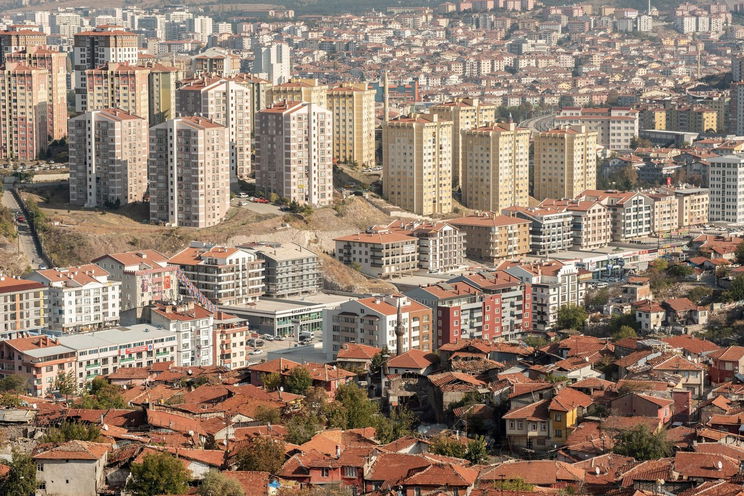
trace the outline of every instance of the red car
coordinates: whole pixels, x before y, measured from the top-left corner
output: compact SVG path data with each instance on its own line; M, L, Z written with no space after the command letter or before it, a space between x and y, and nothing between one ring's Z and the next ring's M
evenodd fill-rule
M23 215L19 215L18 217L17 215L16 221L19 223L25 223L26 221L25 217Z
M270 203L269 200L268 200L264 198L258 198L258 196L255 200L256 204L257 203L267 204Z

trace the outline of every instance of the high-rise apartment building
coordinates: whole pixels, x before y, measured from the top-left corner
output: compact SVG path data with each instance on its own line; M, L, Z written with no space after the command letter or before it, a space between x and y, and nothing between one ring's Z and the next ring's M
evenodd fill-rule
M5 63L20 63L35 68L45 69L48 75L47 133L52 140L60 139L67 135L67 85L66 81L67 75L66 62L67 58L66 54L41 47L30 47L25 49L6 54Z
M327 96L328 108L333 114L333 157L342 162L355 162L360 165L374 166L375 160L375 90L368 88L366 83L352 83L330 89Z
M250 124L252 135L255 135L256 117L258 112L268 107L272 103L269 99L270 95L270 90L272 86L270 82L264 79L258 77L245 74L240 74L235 77L235 80L247 88L251 95Z
M744 135L744 81L731 83L730 90L731 98L729 104L729 114L728 131L737 135Z
M476 98L463 98L431 107L431 113L438 115L442 119L451 120L453 124L452 131L452 176L453 184L462 184L462 168L464 147L461 146L462 132L474 128L482 127L496 122L496 107L491 105L484 105Z
M710 159L709 172L709 188L710 192L709 207L709 219L713 222L724 222L734 224L744 224L744 155L727 155Z
M148 169L151 220L172 225L202 228L218 224L227 213L230 203L230 196L228 133L226 128L205 118L190 116L170 120L150 128L150 149Z
M48 294L45 286L39 282L20 279L0 275L0 290L4 303L0 308L0 336L3 340L18 337L20 331L40 330L46 326Z
M596 188L597 164L596 148L597 144L597 133L589 131L585 126L570 126L572 127L559 128L537 134L534 141L534 197L540 200L548 198L562 199L567 198L573 198L583 191Z
M86 70L86 92L81 100L83 107L78 111L89 111L107 108L117 108L147 120L150 112L150 107L148 85L148 77L150 72L149 68L123 63L111 63L96 69Z
M4 31L0 31L0 64L7 63L6 56L14 52L25 50L46 45L47 41L45 33L37 30L30 29L30 26L14 26Z
M288 82L291 75L291 67L290 50L288 45L284 43L277 43L267 46L263 46L259 44L255 44L253 48L254 56L254 63L252 73L270 81L273 85Z
M134 33L125 31L115 26L102 26L89 31L84 31L74 35L73 60L75 99L75 108L79 113L89 109L85 104L85 97L87 89L86 78L86 71L97 68L108 63L123 63L136 64L138 59L138 35Z
M328 86L320 84L317 80L311 79L292 79L291 81L273 85L269 91L269 101L272 103L278 103L283 101L292 102L306 102L328 108Z
M257 189L267 194L274 193L303 205L323 206L332 204L333 189L332 168L332 115L330 111L321 106L305 102L283 102L258 112L255 134L256 144L256 155L255 172Z
M7 63L0 73L0 129L0 159L35 160L46 150L48 143L48 106L49 78L47 70L18 63Z
M148 128L146 120L118 109L105 109L87 112L71 119L69 123L69 164L70 172L69 187L71 204L92 208L108 205L124 205L131 202L142 201L147 188L147 154L143 152L143 145L148 139Z
M199 115L207 118L227 128L229 137L229 157L231 177L231 181L236 182L238 178L246 179L251 171L251 94L248 88L237 82L230 79L216 78L202 78L178 89L176 93L176 107L179 115Z
M382 138L383 166L383 194L388 201L418 215L445 214L452 211L452 121L442 120L435 114L416 114L408 117L402 117L383 123Z
M638 136L639 126L639 111L627 107L595 108L567 107L562 109L555 119L556 124L560 126L572 126L577 125L586 127L588 131L597 132L597 143L611 150L626 150L630 149L631 140Z
M155 125L176 117L176 89L180 71L176 68L156 63L147 66L149 70L148 79L149 111L149 125Z
M528 206L529 194L529 154L530 130L523 128L519 128L513 123L501 123L471 129L462 132L461 140L462 148L462 167L461 186L463 203L469 208L478 210L499 212L510 206Z

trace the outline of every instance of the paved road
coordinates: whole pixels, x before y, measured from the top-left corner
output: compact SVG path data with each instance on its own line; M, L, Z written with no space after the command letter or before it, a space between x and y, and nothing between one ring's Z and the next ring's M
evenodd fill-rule
M520 127L525 127L533 131L538 132L550 130L553 126L555 114L549 114L528 119L520 123Z
M27 225L19 226L17 244L28 260L32 268L37 269L46 263L38 253ZM20 209L14 197L9 190L9 184L5 184L3 189L2 200L2 205L8 208L13 212L14 216L20 213Z
M246 199L236 198L231 201L231 205L235 207L248 209L252 211L261 215L281 215L284 213L280 211L280 207L272 204L265 204L250 202ZM240 206L240 202L248 202L247 205Z

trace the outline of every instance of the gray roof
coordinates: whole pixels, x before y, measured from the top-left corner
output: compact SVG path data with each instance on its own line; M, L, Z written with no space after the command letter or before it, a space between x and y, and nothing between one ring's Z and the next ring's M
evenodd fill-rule
M82 334L60 336L59 340L61 344L77 351L108 346L126 344L139 341L147 341L174 335L174 333L168 330L147 324L139 324L129 327L121 327L105 330Z

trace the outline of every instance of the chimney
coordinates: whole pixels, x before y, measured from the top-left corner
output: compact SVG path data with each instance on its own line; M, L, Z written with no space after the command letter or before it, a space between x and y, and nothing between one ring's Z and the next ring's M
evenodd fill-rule
M341 449L340 445L336 445L336 458L339 458L341 454Z

